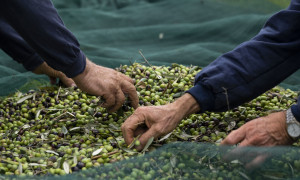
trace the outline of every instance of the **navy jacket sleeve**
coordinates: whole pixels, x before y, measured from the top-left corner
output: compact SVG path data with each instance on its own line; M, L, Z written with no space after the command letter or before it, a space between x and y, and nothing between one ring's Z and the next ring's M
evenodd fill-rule
M200 72L197 75L195 79L195 86L188 91L198 102L202 112L207 111L224 111L233 108L254 98L278 84L297 70L300 66L300 0L292 0L288 8L277 13L270 18L260 32L252 39L240 45L233 50L219 57Z
M86 61L85 56L79 47L79 43L75 37L64 25L56 10L50 0L32 0L28 1L20 0L2 0L0 8L0 16L5 19L5 21L13 27L16 31L30 46L45 61L54 69L64 72L67 76L71 78L79 74L84 70Z
M27 70L32 71L44 62L40 56L35 52L13 28L2 19L0 19L0 48L9 55L15 60L23 65Z

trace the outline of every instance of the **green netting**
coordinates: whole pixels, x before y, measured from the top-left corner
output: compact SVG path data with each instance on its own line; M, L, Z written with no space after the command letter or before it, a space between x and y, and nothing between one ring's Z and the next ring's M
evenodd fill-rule
M185 1L163 0L85 0L68 1L64 0L54 0L54 3L66 25L76 36L81 44L81 48L90 59L98 64L110 67L117 67L121 64L129 64L129 61L138 61L142 59L137 51L142 50L144 54L151 63L155 65L159 65L177 63L188 65L192 64L204 67L220 55L232 49L240 43L249 39L257 33L263 25L267 18L276 12L288 6L289 0L191 0ZM40 79L47 80L47 78L34 75L24 70L21 65L14 62L1 52L0 57L0 96L4 96L18 89L24 84L32 79ZM286 81L281 85L298 90L299 73L297 73Z
M129 64L133 62L144 62L138 52L140 49L152 65L170 65L174 63L204 67L221 54L233 49L236 45L251 38L260 30L267 18L276 12L288 6L289 0L189 0L185 1L163 0L76 0L72 1L62 0L55 0L54 3L66 25L77 37L85 54L92 60L98 64L110 67L118 67L122 64ZM229 148L220 148L216 145L193 142L176 142L178 143L165 144L161 147L157 146L155 151L107 165L89 169L65 176L34 176L24 177L28 179L100 179L228 179L299 179L300 162L299 149L295 147L280 147L268 149L264 148L246 148L243 156L233 155L233 159L225 162L222 158ZM19 89L25 92L29 89L44 86L47 82L47 77L38 76L26 71L21 65L16 63L3 53L0 53L0 96L4 96L12 93ZM243 162L249 162L249 158L254 158L258 154L268 155L268 160L256 169L249 170L244 168ZM298 91L300 73L297 72L280 85ZM176 138L186 141L192 140L186 133ZM0 179L19 179L19 176L0 176ZM281 98L289 100L289 97L280 96L275 92L275 97ZM186 127L187 133L191 134L190 127ZM268 98L274 98L269 93ZM212 139L211 134L207 133Z

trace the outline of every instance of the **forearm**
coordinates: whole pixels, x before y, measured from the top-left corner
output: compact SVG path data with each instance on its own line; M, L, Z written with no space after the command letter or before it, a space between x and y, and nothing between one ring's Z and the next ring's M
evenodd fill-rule
M0 37L1 39L0 44L0 48L10 56L16 61L22 64L27 70L32 71L44 62L40 56L25 42L23 38L19 36L17 32L8 24L2 19L0 19Z
M186 93L181 97L171 104L170 105L172 110L173 108L178 117L176 118L180 120L190 115L191 114L195 113L200 111L200 107L198 103L194 97L188 93Z
M69 77L73 77L84 71L86 57L80 49L78 41L70 31L65 27L56 10L50 0L41 1L37 0L26 1L20 0L8 1L10 0L3 0L0 9L0 16L2 16L34 50L36 52L54 69L64 72Z
M294 72L300 68L300 54L299 50L300 44L300 23L298 19L300 18L300 9L298 1L292 1L292 5L286 10L280 12L269 19L265 26L258 35L249 41L242 44L232 51L225 54L218 58L208 66L201 71L196 77L195 87L188 91L191 94L196 98L201 108L201 112L208 110L211 111L224 111L242 104L252 99L278 84Z

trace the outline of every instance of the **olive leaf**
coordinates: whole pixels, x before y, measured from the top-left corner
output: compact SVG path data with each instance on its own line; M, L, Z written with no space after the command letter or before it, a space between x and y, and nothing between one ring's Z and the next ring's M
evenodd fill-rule
M77 117L75 115L69 112L65 112L68 114L73 117Z
M175 168L176 166L177 159L175 155L172 155L170 158L170 162L172 167Z
M19 162L18 170L21 175L23 172L23 168L21 163Z
M244 178L247 180L251 180L251 178L244 173L240 171L239 170L239 174Z
M164 77L170 79L174 79L178 77L178 75L174 75L167 74L163 75Z
M122 150L128 153L133 153L134 154L139 152L137 152L127 148L122 148Z
M141 151L142 153L146 151L152 143L154 139L154 137L151 137L146 144L143 150Z
M58 164L57 168L61 168L62 169L63 168L63 164L65 161L65 157L62 157L58 163L57 166Z
M19 104L23 102L28 99L32 98L34 95L35 94L31 94L29 95L28 95L22 98L17 101L17 104Z
M179 135L175 133L176 136L181 139L186 140L189 138L194 138L195 136L190 135L186 133L184 131Z
M68 174L70 173L70 167L67 161L66 160L63 164L63 168L67 175Z
M171 131L170 133L169 133L160 139L159 142L163 141L168 138L169 138L172 133Z
M185 94L185 92L179 92L175 94L174 93L173 98L178 98Z
M236 125L236 121L231 121L228 126L226 130L229 131L231 131Z
M31 127L29 124L26 124L21 128L26 129L27 129Z
M74 154L73 159L73 164L76 166L78 162L77 155Z
M95 111L93 108L88 108L88 112L92 117L94 115Z
M147 78L143 78L134 86L137 87L142 83L147 80Z
M138 135L138 136L134 138L134 139L128 146L129 150L130 149L134 146L136 141L138 140L141 135Z
M115 130L120 130L120 128L119 128L113 124L111 123L110 122L109 127L110 127Z
M294 177L294 170L291 164L289 162L288 164L291 170L292 177Z
M92 154L92 156L96 156L96 155L100 154L103 149L104 148L102 148L95 150Z
M42 166L46 167L46 164L42 164L34 163L30 163L27 165L32 166Z
M75 127L70 129L68 130L70 131L74 131L77 130L82 128L80 127Z
M64 126L62 126L62 132L65 136L68 132L68 131L66 127Z
M17 162L5 159L1 159L0 157L0 162L3 161L10 164L19 165L19 163Z
M196 70L198 67L199 66L194 66L189 70L189 74L193 73L195 69Z
M58 156L60 155L56 152L51 150L45 150L46 153L51 153L56 155Z

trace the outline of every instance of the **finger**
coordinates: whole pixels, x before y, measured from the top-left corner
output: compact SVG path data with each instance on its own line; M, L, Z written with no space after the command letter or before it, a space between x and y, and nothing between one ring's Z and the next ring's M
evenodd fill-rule
M160 135L154 126L151 126L150 129L148 129L144 134L143 133L139 139L140 143L140 146L136 147L137 150L140 151L144 148L148 141L151 137L154 137L154 139L158 138Z
M104 94L103 97L105 101L106 102L102 104L103 107L108 109L113 106L114 106L115 102L115 95L114 93L110 93L108 94Z
M123 74L122 73L122 77L127 81L132 84L134 84L133 80L129 77Z
M75 82L71 79L67 77L67 76L62 73L61 74L59 78L63 83L66 87L72 87L76 86Z
M240 128L231 132L221 143L221 145L233 145L237 144L242 141L245 137L245 135L246 135L243 127Z
M115 105L108 110L109 112L113 112L117 110L122 106L125 101L125 97L121 89L118 89L117 91L115 101L116 99Z
M121 128L122 130L123 136L126 143L127 144L129 145L134 139L135 132L138 126L144 124L145 122L143 117L134 113L134 114L129 117L123 124Z
M50 83L53 85L57 84L56 83L57 78L55 77L48 76L50 80Z
M122 85L121 83L121 88L124 93L127 94L128 94L129 98L130 98L132 107L136 109L138 107L138 103L139 99L137 94L135 86L127 81L123 81Z
M267 155L260 155L258 156L249 163L248 162L245 166L246 169L251 170L257 169L260 165L262 165L269 156Z

